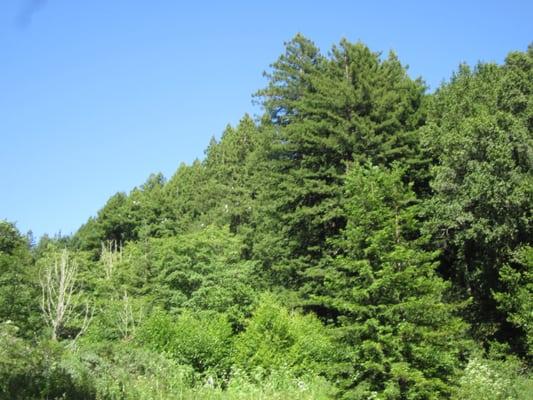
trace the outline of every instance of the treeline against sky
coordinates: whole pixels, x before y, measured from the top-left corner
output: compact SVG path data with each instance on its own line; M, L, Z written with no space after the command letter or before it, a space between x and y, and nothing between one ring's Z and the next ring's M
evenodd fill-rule
M360 43L341 42L324 55L309 39L297 34L267 72L267 86L254 95L264 111L258 120L245 115L237 126L228 126L219 140L211 139L203 160L181 165L169 180L157 173L129 193L117 193L71 237L41 238L36 244L6 221L0 223L0 398L5 399L442 399L526 399L533 391L531 368L533 345L533 47L509 54L503 64L481 63L474 67L461 65L448 82L429 95L421 79L411 79L393 51L385 56Z

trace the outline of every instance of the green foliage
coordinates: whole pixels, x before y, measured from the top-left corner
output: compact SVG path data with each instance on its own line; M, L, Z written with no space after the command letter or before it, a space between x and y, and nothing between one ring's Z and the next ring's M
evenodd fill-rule
M507 321L524 333L527 351L529 355L533 354L533 247L529 246L524 246L515 251L511 260L513 267L508 264L501 267L500 272L500 278L503 288L502 292L494 292L494 298L498 303L500 309L507 313Z
M103 208L98 213L97 218L90 218L86 224L80 227L73 240L76 245L82 249L91 250L97 252L100 248L101 242L111 240L121 243L136 238L133 222L130 217L128 201L128 196L124 193L120 192L111 197Z
M259 305L246 325L245 330L236 337L234 363L249 372L251 372L258 368L268 371L288 368L298 374L324 372L327 362L331 360L335 353L335 349L327 330L314 315L303 315L289 311L278 303L270 296L264 295L259 301Z
M332 398L334 391L330 383L317 376L307 376L296 378L289 370L281 370L266 374L258 372L252 376L235 369L228 378L218 378L211 376L200 377L194 374L190 367L177 364L167 357L144 349L134 347L130 344L112 346L108 344L83 349L71 354L62 361L73 370L83 370L90 372L92 385L96 393L96 399L109 400L185 400L208 399L214 400L255 399L328 399Z
M240 238L230 233L227 227L208 226L200 230L170 238L153 239L128 246L124 249L123 257L125 265L118 269L129 270L124 284L133 288L130 293L138 291L152 299L153 303L175 313L186 306L195 309L208 309L229 314L233 323L239 324L247 313L253 302L254 292L251 277L253 262L240 260L243 244Z
M418 208L415 195L402 181L403 171L396 167L389 171L369 164L363 167L353 165L346 178L346 211L348 222L342 238L336 244L341 254L332 259L324 275L317 273L315 277L323 279L323 293L310 299L331 311L337 318L340 346L346 346L347 356L339 367L338 375L347 398L367 398L374 395L378 398L444 398L449 396L451 381L459 364L464 325L453 314L456 308L444 301L447 284L435 274L435 253L423 250L427 239L419 234Z
M94 399L94 391L90 384L90 377L86 374L76 375L62 365L61 358L64 351L63 347L55 342L44 341L37 344L26 342L17 336L18 327L5 323L0 325L0 399L5 400L75 399L79 400Z
M221 137L220 142L212 141L206 151L206 158L204 162L209 180L209 197L217 200L207 214L201 218L207 224L228 225L233 233L242 230L243 226L249 223L251 218L255 175L256 167L250 160L259 142L259 130L250 116L245 115L241 120L236 128L228 126Z
M483 358L479 356L474 356L469 361L458 383L458 388L453 397L458 400L475 400L479 399L494 400L524 400L529 399L533 390L533 377L527 374L525 369L518 360L511 358L502 360Z
M411 80L394 53L384 60L361 43L353 44L345 40L333 48L329 58L323 57L313 43L298 35L286 45L286 52L272 66L268 87L259 93L276 129L276 134L266 156L270 172L261 178L263 189L260 195L259 235L256 256L264 263L273 283L294 289L302 286L307 268L315 266L328 250L328 238L335 237L346 223L341 204L343 179L347 163L351 161L363 162L369 160L380 165L388 165L399 159L408 166L415 165L417 139L414 132L422 124L419 114L424 88L420 82Z
M209 384L194 388L191 392L191 399L234 400L262 399L277 400L295 399L298 400L324 400L334 398L335 390L333 386L322 377L311 375L296 377L287 369L283 369L266 374L260 370L256 373L251 375L238 370L233 372L232 376L228 380L221 382L214 381L213 385Z
M176 318L159 311L146 320L139 329L136 338L137 342L148 348L165 354L180 364L193 366L194 370L201 373L208 372L219 375L226 373L229 369L229 359L232 343L232 328L224 315L218 315L211 313L183 313Z
M190 367L179 365L164 356L145 349L138 348L129 343L121 343L115 344L105 343L79 349L64 356L61 362L71 370L81 372L89 375L91 385L95 393L94 400L136 400L154 399L162 400L191 398L185 396L193 382L193 375Z
M33 336L40 326L39 322L38 285L35 275L35 269L31 255L28 240L19 233L14 224L4 221L0 221L0 321L11 321L22 329L22 334L27 337Z
M319 50L314 43L299 33L293 39L285 44L285 53L279 57L279 59L271 65L272 71L269 73L265 72L264 75L269 80L267 88L259 91L255 96L262 99L264 108L269 118L275 123L281 125L286 125L292 122L292 118L296 118L298 114L298 102L304 94L312 90L312 85L310 81L310 75L323 66L325 61Z
M176 202L175 195L172 191L174 183L167 185L163 174L151 174L144 184L132 190L129 195L121 192L111 197L106 204L98 213L97 218L90 218L86 224L81 227L72 239L72 245L83 250L90 250L96 259L102 243L107 242L112 242L122 245L130 241L140 240L152 237L167 237L187 230L185 226L187 221L186 216L181 216ZM192 170L193 167L182 166L184 170Z
M64 348L56 342L43 342L35 346L15 336L17 327L3 324L0 329L0 400L15 400L69 399L76 400L174 400L217 399L225 400L258 398L279 399L330 399L334 391L330 383L319 377L308 375L297 378L288 370L280 370L267 374L257 371L251 376L235 369L228 378L218 378L211 376L202 377L195 375L191 366L177 364L175 360L144 348L135 347L131 342L103 343L82 347L75 350Z
M120 294L120 292L110 292L109 293L114 293L106 299L102 298L97 301L96 310L88 327L87 332L83 335L82 339L89 342L96 343L103 341L116 340L129 340L134 336L137 328L144 319L149 308L145 299L131 296L125 291Z
M507 310L493 298L495 292L501 293L506 290L505 280L516 271L522 275L524 267L515 263L515 253L524 244L530 244L533 233L531 205L533 201L533 149L531 116L533 85L533 56L530 48L527 53L511 53L503 66L482 63L473 71L463 66L449 84L442 87L434 96L427 123L423 130L426 146L436 163L432 169L434 195L427 202L428 221L425 229L432 234L436 245L443 250L442 273L453 281L457 290L465 297L473 297L474 301L469 318L473 325L475 337L487 341L495 338L511 343L515 350L525 354L527 345L522 327L511 322L514 309Z
M174 175L169 180L164 189L164 194L168 199L172 211L174 216L175 233L182 233L194 231L206 225L202 218L210 209L214 208L217 199L209 195L209 179L204 164L197 160L190 165L181 164Z

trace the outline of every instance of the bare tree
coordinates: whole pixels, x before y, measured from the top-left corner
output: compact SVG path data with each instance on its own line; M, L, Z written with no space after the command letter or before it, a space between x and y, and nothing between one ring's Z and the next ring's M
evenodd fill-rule
M106 280L110 280L112 277L115 269L116 263L122 261L122 246L118 244L116 240L111 240L113 241L108 241L105 245L102 241L101 248L101 253L100 260L104 266L105 278Z
M135 329L136 323L133 311L132 305L129 298L126 289L124 295L121 301L121 309L118 314L117 327L123 339L127 339Z
M89 306L86 302L84 312L77 311L75 301L80 292L77 286L77 265L75 261L69 259L69 254L66 249L61 252L59 257L55 259L54 263L44 268L42 272L40 281L42 290L41 307L45 321L52 328L52 339L57 340L59 334L64 326L70 321L81 318L83 319L82 325L80 330L74 339L80 336L87 328L93 313L89 311Z

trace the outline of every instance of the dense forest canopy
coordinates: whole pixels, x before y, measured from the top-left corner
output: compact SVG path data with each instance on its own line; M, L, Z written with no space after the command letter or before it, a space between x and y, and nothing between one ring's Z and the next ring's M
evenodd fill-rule
M297 34L266 74L267 86L254 94L264 113L255 119L247 115L209 143L203 160L181 165L170 179L156 173L129 193L117 193L73 235L32 241L7 220L0 223L0 399L481 399L525 399L532 394L533 314L533 49L510 53L503 64L461 65L448 82L429 94L422 79L412 79L393 51L385 56L362 44L343 40L324 55L310 39Z

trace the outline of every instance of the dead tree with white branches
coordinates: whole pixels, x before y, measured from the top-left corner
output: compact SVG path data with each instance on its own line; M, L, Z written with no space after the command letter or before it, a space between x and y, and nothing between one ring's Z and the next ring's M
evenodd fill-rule
M120 245L114 240L101 244L101 253L100 260L104 267L105 279L107 280L111 280L116 264L122 260L122 245Z
M76 303L76 299L80 293L77 286L77 265L75 261L69 259L69 254L66 249L61 252L59 257L55 259L54 263L43 268L40 281L42 290L41 307L45 321L50 327L52 331L51 336L52 340L57 340L60 333L67 323L75 319L82 319L83 321L80 329L74 339L78 338L88 327L92 314L89 310L89 306L86 302L84 312L77 311Z
M134 315L133 308L126 290L124 294L121 301L121 308L118 314L117 325L118 330L120 334L123 339L128 339L136 327L136 320Z

